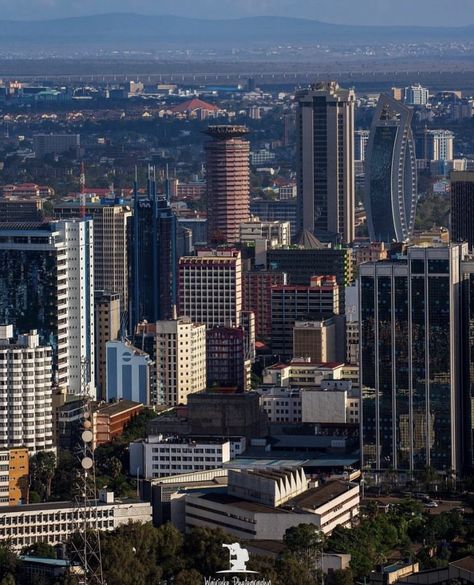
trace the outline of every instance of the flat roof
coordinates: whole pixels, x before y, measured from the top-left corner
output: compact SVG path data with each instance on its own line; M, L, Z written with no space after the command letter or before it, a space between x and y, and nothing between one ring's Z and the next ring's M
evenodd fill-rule
M45 565L60 567L70 567L70 561L65 559L57 559L41 557L36 557L27 555L23 555L19 557L20 561L26 562L30 562L39 563Z
M133 408L139 407L143 407L142 403L124 399L118 402L109 404L100 404L96 405L95 413L100 414L114 415L120 413L125 412Z
M203 494L200 499L216 503L232 506L251 512L273 514L277 513L282 514L288 514L289 511L253 502L247 501L237 497L224 493L211 492Z
M312 488L292 499L291 502L302 508L311 509L309 508L316 509L328 503L335 498L345 493L354 487L354 485L344 481L335 480L318 487Z

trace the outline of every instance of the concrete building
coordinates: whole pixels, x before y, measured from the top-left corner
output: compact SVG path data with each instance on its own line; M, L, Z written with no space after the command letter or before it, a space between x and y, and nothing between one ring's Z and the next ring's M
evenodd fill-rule
M40 542L52 545L65 544L79 527L79 521L84 526L84 520L78 518L76 505L72 502L60 502L48 503L44 503L5 507L0 507L0 543L10 542L14 551L19 551L23 548ZM90 513L85 521L88 526L104 531L110 532L123 525L133 522L149 523L153 517L150 504L129 499L125 501L115 500L113 492L100 492L99 498L91 507Z
M281 221L290 223L291 239L295 238L298 232L297 217L297 202L296 198L285 200L252 199L250 203L250 213L258 218L262 221Z
M353 387L357 387L358 373L358 368L355 366L348 366L342 363L333 363L313 364L307 359L296 358L287 363L275 364L264 369L263 374L263 384L284 387L311 387L320 386L323 380L351 380L353 383Z
M369 134L370 134L368 130L355 130L354 157L355 161L364 162L366 158L366 154L367 146L369 138Z
M162 435L157 436L150 436L146 439L133 442L129 445L130 467L130 475L146 478L155 478L218 468L235 456L245 451L245 438L190 437L180 437L176 436L166 437Z
M212 138L205 146L206 156L208 238L209 243L235 243L239 241L239 224L250 217L249 204L250 193L249 166L249 159L250 147L248 141L242 139L248 132L244 126L209 126L206 133Z
M111 341L107 343L107 357L106 396L107 401L123 399L131 400L146 405L152 404L151 388L152 370L154 363L146 353L138 349L126 341Z
M43 200L39 198L30 199L26 198L22 198L15 196L17 197L10 197L7 199L0 199L0 218L2 218L2 222L40 222L43 218Z
M94 306L93 233L91 220L83 219L46 223L0 224L0 265L3 269L0 273L0 322L13 324L16 332L37 329L41 342L52 345L54 374L58 385L75 394L81 392L82 364L87 362L86 375L87 391L94 396Z
M315 320L329 318L340 313L340 288L334 276L319 276L311 278L309 286L297 286L291 285L273 286L271 292L271 343L273 353L288 357L294 357L293 350L293 329L296 322L304 319Z
M271 293L273 285L286 285L286 274L282 272L262 270L252 270L243 272L243 307L244 311L252 311L255 316L255 333L257 338L269 338L271 334Z
M221 325L230 326L239 326L242 312L242 264L240 251L230 248L231 249L199 250L196 257L182 257L179 261L179 314L190 318L193 323L203 323L208 327Z
M80 134L37 134L33 136L33 149L37 158L41 158L48 154L60 154L69 151L74 151L75 156L79 156L80 142Z
M232 387L242 392L251 388L251 361L246 342L246 333L243 327L232 327L216 326L208 328L206 335L207 386L211 388L215 386L220 387Z
M26 447L31 454L41 450L52 450L54 446L52 412L52 368L51 347L40 345L38 333L34 330L27 334L21 334L15 339L13 335L13 325L0 326L0 449Z
M94 449L99 446L110 442L116 437L120 436L123 432L126 425L138 414L143 410L143 404L127 400L121 400L117 402L108 404L101 403L93 405L92 414L92 427L91 429L93 434L92 447Z
M195 527L222 528L228 533L244 540L282 540L287 529L302 523L312 524L328 536L338 525L349 526L357 518L359 511L359 488L357 484L339 481L331 481L322 486L309 488L305 475L301 468L285 469L235 471L229 469L228 486L219 490L189 492L185 498L185 515L186 531Z
M159 403L174 406L187 403L188 395L206 389L206 325L193 323L187 316L177 319L156 322L156 380L159 398Z
M354 91L340 88L336 81L326 83L314 84L308 89L297 91L296 98L298 103L297 124L298 225L300 231L309 231L323 241L330 241L348 244L354 240L355 181L354 166L354 117L355 95Z
M375 262L386 259L388 256L388 249L384 242L371 242L366 245L365 244L357 245L353 246L353 254L355 265L358 266L365 262Z
M359 319L359 297L357 285L345 288L345 303L346 345L346 363L358 366L359 362L359 330L360 326Z
M454 171L451 175L451 240L455 242L467 241L470 252L474 249L474 171Z
M268 243L268 247L276 247L290 244L291 236L291 230L289 222L270 221L262 221L258 218L253 216L246 221L241 223L239 228L240 234L239 241L242 243L254 243L258 240L266 240Z
M28 503L29 493L29 453L27 448L12 448L10 449L0 449L0 501L2 506L6 505L14 506Z
M321 387L317 389L306 389L301 392L301 409L302 417L301 422L308 423L358 424L360 419L360 402L358 392L353 391L351 382L344 380L326 380L321 382Z
M94 296L95 304L95 345L96 353L95 358L96 380L97 397L100 399L105 399L106 393L106 348L107 342L119 339L121 326L120 297L119 293L110 293L103 291L96 291Z
M120 312L122 313L128 310L128 271L129 267L128 246L128 232L132 214L130 206L118 202L114 199L102 199L101 202L85 202L85 215L93 219L94 237L94 286L96 290L118 294L120 299ZM54 209L55 215L63 219L79 218L81 214L81 203L76 201L56 205Z
M431 129L425 128L422 133L421 133L416 136L417 148L417 157L429 161L453 161L454 157L454 134L452 131L443 129Z
M334 362L336 359L336 328L334 319L330 318L317 321L296 321L293 328L293 356L296 356L310 359L312 363L321 363Z
M429 99L429 90L419 84L404 88L404 101L407 105L414 106L427 106Z
M255 390L260 395L260 403L270 422L273 423L287 423L294 424L301 423L302 419L301 402L301 391L299 388L293 389L271 386L263 386Z

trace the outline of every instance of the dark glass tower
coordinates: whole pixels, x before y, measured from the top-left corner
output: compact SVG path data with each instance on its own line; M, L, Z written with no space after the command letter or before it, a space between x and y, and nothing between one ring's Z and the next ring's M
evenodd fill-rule
M362 408L362 440L363 464L377 470L392 469L407 472L421 470L429 465L440 471L459 470L463 456L462 421L465 414L463 407L462 342L462 260L468 252L466 244L432 248L409 247L406 255L394 261L362 264L360 268L360 308L361 330L360 340Z
M414 139L411 128L412 110L389 96L381 94L372 124L367 150L366 167L365 206L370 239L374 241L393 242L407 241L413 233L417 199L417 176Z
M177 220L175 215L172 211L167 196L157 198L155 180L150 173L147 185L147 193L145 197L139 197L136 182L134 188L134 215L132 224L131 245L131 256L132 260L131 275L131 324L130 331L133 335L136 325L139 321L146 320L151 323L161 319L171 319L173 307L176 303L177 283Z
M453 242L458 242L467 241L471 252L474 247L474 171L453 171L451 174L451 238Z

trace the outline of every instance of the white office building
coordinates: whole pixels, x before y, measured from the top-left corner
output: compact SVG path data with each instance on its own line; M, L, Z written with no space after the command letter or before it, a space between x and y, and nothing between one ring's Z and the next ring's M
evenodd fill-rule
M262 221L256 217L251 217L250 219L240 224L240 243L253 243L258 240L267 240L269 247L284 246L288 246L291 241L291 229L290 222L286 221Z
M106 347L106 397L107 401L125 399L141 403L145 405L150 405L152 401L151 391L152 369L154 363L147 353L135 347L126 341L115 340L107 342Z
M192 323L189 318L184 317L178 319L157 321L156 326L156 379L158 396L161 403L171 406L187 403L187 398L189 394L206 390L206 325Z
M13 338L13 326L0 326L0 448L25 447L32 453L41 450L53 450L52 377L52 366L51 347L39 345L39 337L36 331Z

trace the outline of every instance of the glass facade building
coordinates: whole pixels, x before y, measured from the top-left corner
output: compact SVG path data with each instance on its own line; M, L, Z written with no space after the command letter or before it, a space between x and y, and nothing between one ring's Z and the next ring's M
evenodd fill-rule
M389 262L361 264L359 281L361 330L360 335L361 390L363 399L362 418L362 448L363 465L377 470L392 469L403 471L421 470L429 465L438 470L460 469L464 452L463 425L467 413L462 401L464 395L462 325L463 258L468 254L466 244L430 248L408 247L407 254Z
M413 233L417 199L417 174L414 141L411 126L412 110L390 97L381 94L372 124L367 150L366 167L365 205L370 241L399 242L408 240Z

